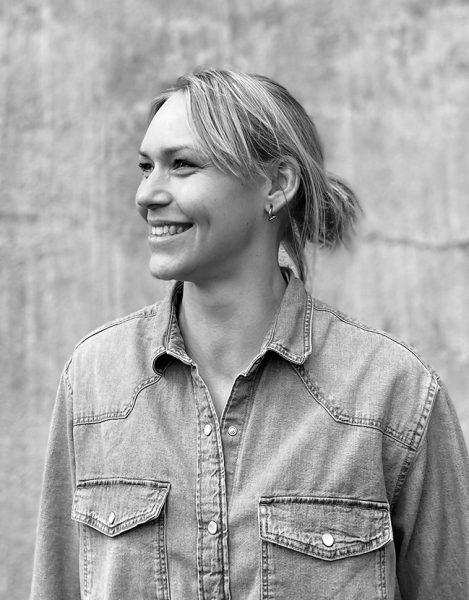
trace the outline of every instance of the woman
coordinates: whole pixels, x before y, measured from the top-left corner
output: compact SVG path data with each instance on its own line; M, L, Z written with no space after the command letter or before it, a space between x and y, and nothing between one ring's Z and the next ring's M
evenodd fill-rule
M358 204L351 190L325 172L318 134L306 113L284 88L267 78L225 71L205 70L184 77L154 101L151 121L140 148L141 183L135 201L149 227L150 269L155 278L178 281L163 301L96 330L79 343L63 373L53 419L41 507L32 598L193 599L467 599L469 587L469 461L454 410L437 375L407 346L312 300L303 287L303 247L307 240L326 246L341 242L355 219ZM278 264L279 244L289 252L300 278Z

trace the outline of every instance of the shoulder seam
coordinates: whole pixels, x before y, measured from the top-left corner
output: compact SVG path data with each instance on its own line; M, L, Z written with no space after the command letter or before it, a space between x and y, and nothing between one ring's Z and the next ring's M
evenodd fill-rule
M335 316L339 320L346 324L356 327L366 332L373 333L386 338L402 347L405 350L414 356L430 376L438 378L438 376L434 369L424 361L416 350L407 344L385 331L371 327L355 319L349 317L337 310L315 300L314 305L315 310L329 313Z
M161 303L160 301L156 303L145 307L135 312L128 315L109 322L102 325L93 330L78 341L74 348L74 352L86 341L92 337L109 329L120 325L135 319L143 319L155 317L158 313Z

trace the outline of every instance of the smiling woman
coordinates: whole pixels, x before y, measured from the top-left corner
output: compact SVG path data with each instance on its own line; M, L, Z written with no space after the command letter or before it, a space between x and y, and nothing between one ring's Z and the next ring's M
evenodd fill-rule
M151 249L150 270L154 276L163 279L176 279L194 282L211 279L220 283L239 271L258 271L261 259L266 269L274 273L272 262L276 262L276 255L265 251L268 236L273 238L267 249L274 250L275 244L274 228L267 226L263 204L267 201L268 181L266 177L253 177L247 181L221 171L198 146L198 141L190 126L185 95L179 92L167 100L154 116L142 143L140 165L143 175L136 199L139 210L150 226L149 242ZM256 255L259 261L250 261Z
M437 374L408 346L311 298L304 286L304 248L307 241L324 246L339 244L351 233L359 207L352 190L339 179L325 171L320 141L311 119L285 88L266 77L213 69L186 75L155 99L138 161L143 176L136 195L137 209L148 224L151 272L157 279L176 280L164 300L95 330L79 343L63 372L53 416L44 482L31 598L152 599L289 600L466 599L469 591L469 458L451 402ZM294 269L281 268L277 260L280 244L289 253Z

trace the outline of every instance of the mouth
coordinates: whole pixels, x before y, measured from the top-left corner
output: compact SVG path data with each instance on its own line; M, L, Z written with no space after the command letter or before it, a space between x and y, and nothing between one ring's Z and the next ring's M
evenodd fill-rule
M157 225L150 225L150 233L151 237L162 238L167 238L176 236L183 233L192 227L192 224L188 223L182 223L178 224L170 223L160 223Z

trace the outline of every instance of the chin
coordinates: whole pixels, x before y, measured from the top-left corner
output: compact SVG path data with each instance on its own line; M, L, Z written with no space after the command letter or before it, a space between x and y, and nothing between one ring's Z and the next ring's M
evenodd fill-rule
M179 278L172 270L168 270L160 268L154 268L150 263L150 273L154 278L167 281L179 279Z
M165 264L161 261L156 259L155 257L151 257L149 263L149 269L152 276L157 279L166 281L175 280L185 280L185 270L181 266L177 266L173 264Z
M156 273L150 270L150 272L153 278L163 281L166 281L179 280L179 278L167 275L164 275L160 273Z
M206 282L210 279L214 279L214 271L218 273L217 278L219 275L219 269L214 270L213 266L209 261L203 260L203 257L197 256L197 261L195 256L189 257L190 256L179 257L179 260L171 259L166 260L166 257L158 256L156 253L150 257L149 268L151 274L154 278L167 281L174 280L190 282L197 284L197 282Z

